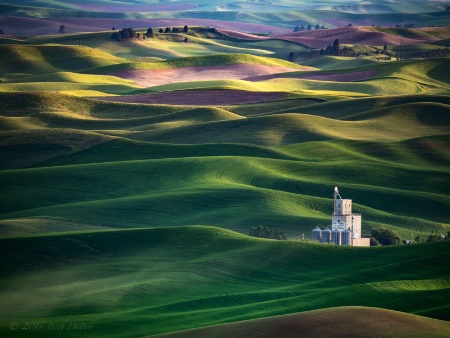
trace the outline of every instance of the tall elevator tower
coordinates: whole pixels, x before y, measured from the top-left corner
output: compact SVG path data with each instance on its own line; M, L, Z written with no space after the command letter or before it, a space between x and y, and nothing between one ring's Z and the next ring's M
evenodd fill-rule
M334 192L334 209L332 217L332 229L338 231L350 231L351 233L350 243L344 243L347 245L353 245L354 239L358 240L361 236L361 224L362 218L361 214L357 214L352 212L352 199L344 199L340 196L339 192L338 187L335 187Z

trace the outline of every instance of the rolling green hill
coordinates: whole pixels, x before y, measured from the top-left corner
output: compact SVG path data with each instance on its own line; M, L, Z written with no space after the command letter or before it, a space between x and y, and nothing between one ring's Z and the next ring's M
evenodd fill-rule
M440 319L448 320L448 272L445 264L435 264L449 260L448 242L380 248L356 248L256 239L213 227L187 227L65 233L0 239L2 276L0 297L2 304L0 327L2 336L12 336L11 323L20 327L29 323L45 323L45 327L30 329L34 337L47 337L56 326L65 323L63 334L69 337L81 334L72 327L85 323L84 333L101 337L133 337L311 310L318 308L355 305L386 308ZM6 254L12 251L20 252L12 257ZM420 320L414 322L421 331ZM448 325L441 323L441 327L447 329Z
M310 50L294 42L275 39L270 39L266 41L249 41L225 35L214 29L212 34L206 27L191 27L187 33L158 33L156 27L153 38L125 40L118 42L111 39L111 31L91 33L85 32L68 34L33 36L20 39L8 37L1 39L3 44L10 45L8 49L21 50L22 55L27 52L36 54L32 47L38 46L49 46L54 45L77 49L82 42L82 47L89 50L93 48L115 57L117 61L136 61L148 59L153 60L171 60L176 63L181 63L177 58L198 57L225 54L248 54L258 56L278 57L283 59L287 58L286 51L293 51L297 52ZM145 34L148 29L136 29L141 34ZM25 45L29 49L24 49L20 47ZM17 53L10 52L14 57ZM188 37L188 43L183 41ZM273 63L281 60L272 60Z
M121 63L125 61L124 60L88 47L80 46L48 45L1 45L0 63L2 66L2 72L9 73L27 73L36 74L51 73L60 70L81 70L83 69Z
M295 0L225 3L218 1L139 2L34 0L19 4L4 0L0 9L0 64L0 318L0 337L94 336L99 337L138 337L162 334L170 336L242 336L240 330L256 337L265 326L264 334L296 333L299 328L308 337L333 335L340 329L353 336L369 330L371 335L432 337L449 336L449 241L365 248L318 244L309 240L312 228L328 225L333 211L332 188L338 186L343 197L353 199L353 211L362 214L362 236L369 237L372 228L388 227L407 239L449 234L450 130L450 60L445 54L450 30L440 27L393 29L389 25L414 23L416 27L448 24L450 16L443 2L408 1L408 14L403 4L385 0L373 4L324 0L313 4ZM374 27L348 30L356 44L360 33L384 38L363 45L348 46L373 55L347 56L318 56L320 52L275 35L309 23L335 27L363 24ZM388 45L388 52L429 52L428 57L396 61L374 51L384 49L380 41L396 41L415 38L413 46ZM287 242L247 237L251 228L260 225L279 228L289 236ZM133 25L141 34L154 27L154 38L111 40L111 31ZM157 34L157 28L189 25L189 32ZM332 43L338 30L311 30ZM231 30L264 33L259 36L239 33ZM67 33L56 34L60 25L66 25ZM286 61L292 51L296 61Z
M119 153L115 154L116 143L104 143L99 150L95 147L74 157L73 162L103 161L97 164L66 165L72 161L71 156L50 162L54 166L30 169L3 171L0 175L0 180L5 193L2 197L2 219L38 216L64 217L88 222L92 219L101 219L103 224L123 227L164 224L169 225L180 225L188 223L206 223L246 232L252 226L262 223L272 226L281 225L293 236L301 231L307 233L318 223L326 222L330 211L329 188L336 182L357 202L358 208L366 216L364 233L369 232L369 227L386 224L396 227L403 233L418 232L445 231L448 227L445 210L449 208L450 201L446 195L445 184L449 177L444 167L436 167L431 163L423 161L422 167L382 161L376 158L361 158L356 151L351 162L347 146L341 150L342 158L328 161L305 157L292 160L283 160L283 153L272 153L263 149L227 146L221 152L229 156L221 156L213 152L214 146L190 149L186 147L172 147L141 143L133 146L142 148L121 158ZM164 148L174 154L166 153L169 158L159 159ZM251 214L249 210L259 210L261 205L265 207L257 214ZM177 206L177 214L172 213L174 200ZM415 185L411 189L410 179L415 179ZM151 156L157 159L136 160ZM238 152L248 156L237 156ZM433 144L441 144L438 139ZM231 212L233 217L225 217Z
M450 228L445 213L450 203L444 187L449 178L447 170L450 160L448 152L448 111L449 101L447 96L399 96L345 100L321 103L305 100L306 105L257 116L245 115L259 104L241 107L203 108L127 104L103 102L57 94L1 94L4 103L1 135L3 163L0 178L4 192L1 219L47 216L66 218L88 222L92 219L100 219L102 224L118 227L199 224L208 224L246 232L253 225L281 226L292 236L298 236L300 231L308 233L318 223L326 223L330 210L329 189L337 184L355 199L364 215L364 233L381 224L393 227L406 236L412 232L426 234L432 231L442 232ZM265 104L264 110L280 108L279 102ZM174 200L179 207L177 214L172 213ZM266 206L256 215L250 210L259 210L261 205ZM232 211L233 218L226 217Z

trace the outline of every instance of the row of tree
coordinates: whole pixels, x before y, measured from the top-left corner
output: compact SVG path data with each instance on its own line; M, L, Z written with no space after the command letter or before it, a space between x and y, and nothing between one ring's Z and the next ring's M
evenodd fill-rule
M414 28L414 24L410 23L405 23L404 26L404 28ZM395 27L398 28L402 28L402 25L400 24L396 24Z
M181 29L177 27L169 28L171 27L166 27L165 29L161 28L159 29L159 33L178 33L182 32L187 33L189 30L188 26L186 25L182 28L184 29Z
M154 37L153 28L148 28L146 33L142 33L137 32L131 27L122 29L118 31L113 27L114 32L111 35L111 39L118 41L120 41L123 39L130 39L134 38L141 39L139 38L145 39ZM189 27L186 24L182 29L177 27L169 28L171 27L166 27L165 29L161 28L159 29L159 33L177 33L182 32L186 33L189 31ZM184 41L187 42L187 37Z
M301 26L297 25L295 26L293 31L296 32L300 31L313 30L313 27L316 30L322 29L326 29L326 27L322 25L321 27L319 24L317 24L314 26L313 26L310 24L309 23L306 27L302 24Z

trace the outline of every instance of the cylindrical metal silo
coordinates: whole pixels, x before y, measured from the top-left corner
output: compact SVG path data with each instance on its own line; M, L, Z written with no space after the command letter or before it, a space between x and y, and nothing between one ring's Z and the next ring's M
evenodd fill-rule
M331 234L332 236L332 243L337 245L341 245L341 232L343 231L336 229L334 229Z
M322 236L320 242L323 243L330 243L331 241L331 230L327 229L324 229L322 232Z
M317 228L313 229L311 235L311 239L314 241L319 241L320 243L322 231L318 226Z
M342 231L341 238L341 245L351 245L351 240L352 234L350 230L346 229L347 230Z

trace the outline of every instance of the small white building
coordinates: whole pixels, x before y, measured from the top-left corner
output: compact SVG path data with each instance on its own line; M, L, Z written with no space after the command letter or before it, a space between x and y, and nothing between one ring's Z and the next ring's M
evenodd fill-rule
M340 196L338 188L335 186L334 193L334 207L331 222L331 232L329 229L321 230L318 227L312 231L312 240L321 242L322 243L332 243L338 245L365 246L370 246L370 238L361 238L361 233L362 215L357 213L352 212L352 199L344 199Z

